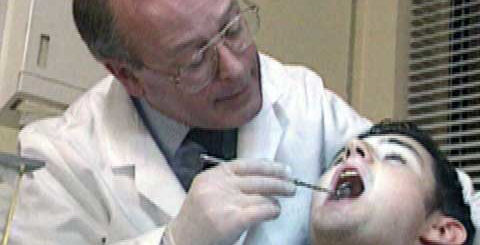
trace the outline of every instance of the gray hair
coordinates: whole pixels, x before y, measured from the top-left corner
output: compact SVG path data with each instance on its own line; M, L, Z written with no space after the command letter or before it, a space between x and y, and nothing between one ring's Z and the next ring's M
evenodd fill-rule
M126 37L121 34L116 25L115 14L112 9L111 4L112 0L73 0L73 15L75 23L81 37L94 57L100 61L107 59L115 59L121 61L126 62L134 68L139 68L143 67L143 62L130 51L128 47L128 41Z

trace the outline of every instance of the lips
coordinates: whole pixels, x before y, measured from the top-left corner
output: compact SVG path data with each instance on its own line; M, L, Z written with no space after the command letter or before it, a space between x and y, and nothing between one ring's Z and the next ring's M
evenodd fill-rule
M218 92L216 96L216 100L219 101L231 100L234 99L240 95L244 94L248 89L249 85L250 84L241 82L241 84L236 86L235 87L232 81L232 84L230 84L220 87Z
M334 194L329 198L332 200L351 199L355 199L360 197L364 192L365 188L364 182L360 173L357 168L345 168L341 170L338 174L333 186Z
M242 93L246 90L244 89L234 92L226 94L223 95L216 99L219 101L222 101L231 100L235 98L239 95L244 94Z

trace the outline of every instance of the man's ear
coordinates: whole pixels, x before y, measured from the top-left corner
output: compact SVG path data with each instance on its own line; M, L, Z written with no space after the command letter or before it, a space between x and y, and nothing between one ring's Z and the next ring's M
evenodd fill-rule
M131 67L124 62L120 62L115 60L104 60L103 63L106 69L116 77L122 84L125 88L129 95L136 97L142 97L144 94L144 89L142 84L136 76L133 71Z
M432 215L433 217L429 221L426 228L425 228L420 237L420 241L424 244L433 244L458 245L462 245L466 241L467 237L467 233L465 228L462 223L455 219L451 217L446 216L442 214L437 213Z

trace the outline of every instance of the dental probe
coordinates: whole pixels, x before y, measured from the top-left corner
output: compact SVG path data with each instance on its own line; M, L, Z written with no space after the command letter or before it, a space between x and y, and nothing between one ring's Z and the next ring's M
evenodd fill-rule
M323 187L311 184L308 183L295 178L289 178L288 181L289 181L297 186L305 187L316 191L330 193L331 195L335 195L335 192ZM204 154L200 154L199 158L202 163L207 163L213 165L217 165L226 163L226 161L215 157Z

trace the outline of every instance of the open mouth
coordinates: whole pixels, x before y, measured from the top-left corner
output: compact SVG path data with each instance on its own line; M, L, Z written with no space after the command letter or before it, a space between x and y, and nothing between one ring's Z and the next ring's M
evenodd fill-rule
M335 200L346 199L353 199L357 198L361 196L365 189L363 181L360 174L357 169L348 168L342 170L338 177L337 182L334 186L334 192L331 196L331 199Z

